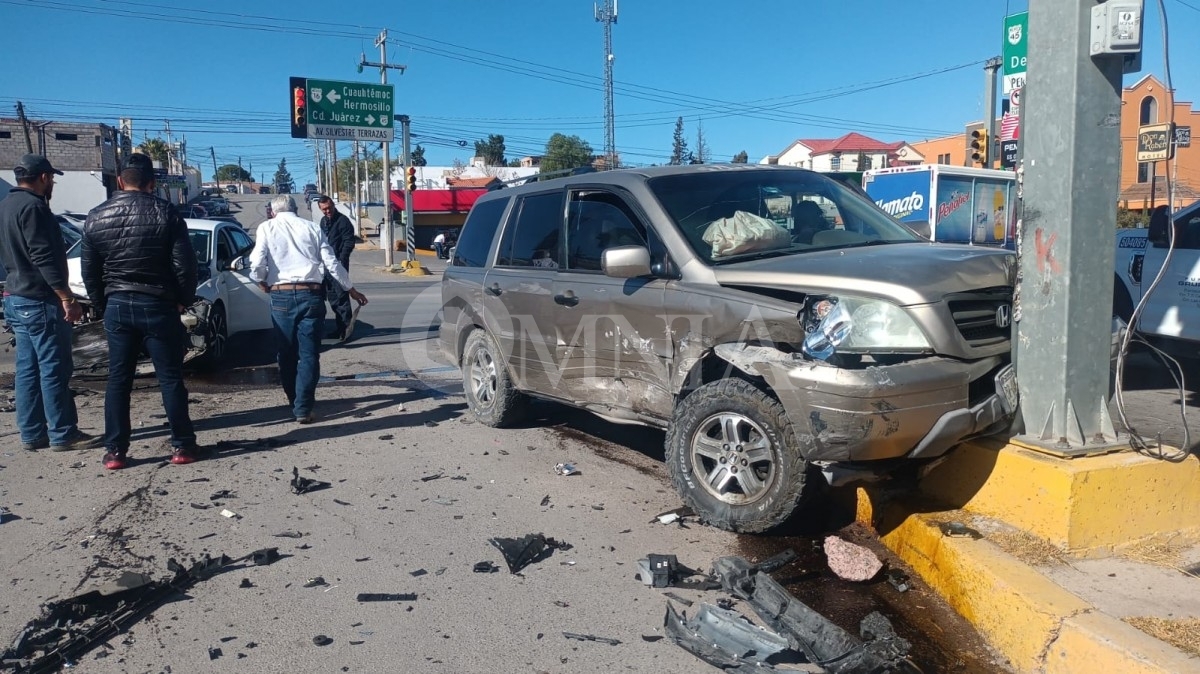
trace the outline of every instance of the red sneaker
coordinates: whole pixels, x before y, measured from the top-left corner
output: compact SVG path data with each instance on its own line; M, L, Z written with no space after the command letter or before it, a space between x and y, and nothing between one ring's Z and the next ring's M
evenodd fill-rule
M119 470L126 467L126 455L122 453L107 452L103 457L103 464L106 469L111 470Z
M177 465L183 465L193 463L199 460L196 448L183 448L175 451L170 460L171 463Z

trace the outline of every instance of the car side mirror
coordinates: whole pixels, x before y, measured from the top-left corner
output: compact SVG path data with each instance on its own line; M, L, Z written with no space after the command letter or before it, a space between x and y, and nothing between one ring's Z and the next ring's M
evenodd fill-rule
M642 246L621 246L604 250L602 254L601 265L604 275L615 278L635 278L651 275L649 250Z

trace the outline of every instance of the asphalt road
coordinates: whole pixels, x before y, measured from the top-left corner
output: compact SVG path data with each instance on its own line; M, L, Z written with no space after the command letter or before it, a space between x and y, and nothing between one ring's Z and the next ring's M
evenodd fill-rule
M232 370L189 377L193 414L201 442L215 450L211 459L188 466L169 466L160 400L152 379L140 380L135 391L133 466L116 474L101 469L97 453L20 453L12 414L0 414L0 503L13 513L0 526L0 562L12 577L0 602L0 639L15 634L45 602L84 592L129 570L163 578L169 557L182 561L208 554L238 557L267 546L278 547L284 558L266 567L239 565L200 584L84 657L82 672L247 671L595 672L615 670L689 672L707 667L661 636L666 597L633 579L637 560L652 552L675 554L688 566L705 569L719 555L738 554L757 560L790 546L802 556L778 575L796 595L852 632L870 610L881 610L915 646L914 657L927 671L1004 671L977 635L922 584L902 595L885 582L856 586L831 577L811 543L830 531L879 547L840 513L816 508L803 527L773 536L737 536L689 522L684 526L651 523L655 515L680 505L661 464L662 432L612 424L554 405L540 405L526 426L501 432L474 424L465 411L458 374L440 361L430 331L439 307L438 277L401 278L376 272L383 254L359 250L351 261L356 285L369 296L353 339L324 353L316 424L302 427L290 422L265 335L248 336L237 342ZM1141 365L1128 397L1134 424L1178 434L1167 407L1179 395L1165 389L1149 364ZM513 575L489 539L537 532L573 545ZM80 381L77 396L82 426L96 432L102 426L102 381ZM326 489L296 496L288 486L294 467L302 476L331 483ZM252 228L267 197L240 198L239 220ZM416 593L414 601L359 603L358 593ZM620 645L567 640L564 631L618 639ZM676 589L685 600L715 602L720 593ZM11 387L11 354L0 354L0 382ZM573 462L582 473L564 478L552 470L557 462ZM481 560L503 567L498 573L473 572ZM313 644L319 634L333 641L324 647Z

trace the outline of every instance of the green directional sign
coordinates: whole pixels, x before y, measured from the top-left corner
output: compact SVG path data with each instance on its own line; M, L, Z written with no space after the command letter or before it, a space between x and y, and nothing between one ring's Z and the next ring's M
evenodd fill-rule
M1002 51L1003 57L1003 95L1008 95L1015 89L1022 89L1025 83L1027 67L1028 23L1028 11L1017 14L1006 16L1004 22L1004 38Z
M392 85L372 84L357 82L306 79L305 84L305 99L307 114L307 138L319 139L394 142L394 89Z

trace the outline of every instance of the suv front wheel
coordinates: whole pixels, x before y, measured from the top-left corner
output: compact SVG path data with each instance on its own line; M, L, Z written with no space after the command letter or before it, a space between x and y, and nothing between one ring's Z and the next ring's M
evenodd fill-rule
M491 427L504 427L519 421L525 414L529 398L515 389L495 341L487 332L477 328L467 337L461 361L464 391L470 409L481 423Z
M799 505L804 494L808 469L782 404L743 379L726 379L704 385L689 394L678 404L666 438L666 463L673 483L686 502L702 519L719 528L739 532L764 532L785 522Z

